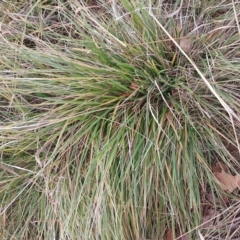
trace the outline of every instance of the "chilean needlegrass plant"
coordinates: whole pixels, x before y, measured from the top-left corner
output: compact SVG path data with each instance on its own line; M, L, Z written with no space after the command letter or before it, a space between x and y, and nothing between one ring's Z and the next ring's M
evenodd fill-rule
M45 1L8 1L0 2L1 37L0 134L1 145L0 180L0 239L164 239L170 229L174 239L183 235L195 240L200 237L224 239L233 235L228 223L236 224L230 216L238 207L239 195L224 193L211 170L214 161L223 161L236 175L239 163L226 148L229 141L237 150L240 131L238 114L240 110L239 99L240 64L239 29L237 18L240 6L230 1L146 1L142 0L98 1L61 0ZM203 203L202 195L206 188L210 188L215 202L227 194L233 204L221 213L222 220L218 224L218 229L205 230L201 228ZM215 208L224 208L215 204Z

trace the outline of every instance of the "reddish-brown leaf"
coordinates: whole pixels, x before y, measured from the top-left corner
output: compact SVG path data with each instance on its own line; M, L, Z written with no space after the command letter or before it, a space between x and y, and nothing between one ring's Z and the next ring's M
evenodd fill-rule
M131 89L134 91L139 88L139 87L138 83L134 82L132 82L130 88Z
M226 172L228 172L228 168L227 165L221 162L217 162L212 168L213 172L221 172L223 170Z
M169 228L167 231L165 240L173 240L173 233L172 228Z
M120 96L122 97L128 97L133 93L129 92L125 92L125 93Z

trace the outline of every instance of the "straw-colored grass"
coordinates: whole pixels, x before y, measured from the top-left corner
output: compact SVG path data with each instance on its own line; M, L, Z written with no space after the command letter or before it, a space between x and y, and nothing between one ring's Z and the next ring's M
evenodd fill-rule
M240 167L238 156L239 119L240 59L240 30L238 21L240 10L240 5L231 1L202 0L152 1L139 0L83 1L79 0L25 1L3 0L0 4L1 40L0 80L0 239L24 239L65 240L84 239L133 239L144 240L169 239L170 234L175 239L238 239L239 199L237 190L230 194L223 190L212 172L212 166L217 161L225 162L233 174L238 174ZM207 203L218 213L212 226L202 227L204 210ZM211 194L212 202L206 202L206 193Z

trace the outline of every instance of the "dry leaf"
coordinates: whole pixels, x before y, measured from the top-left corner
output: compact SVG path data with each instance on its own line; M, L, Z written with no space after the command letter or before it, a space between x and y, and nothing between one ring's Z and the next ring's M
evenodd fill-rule
M216 216L220 214L220 211L218 211L214 209L210 209L206 215L204 216L203 216L202 220L203 226L202 224L202 228L207 228L211 226L212 226L213 222L213 220L214 220Z
M134 82L132 82L130 88L131 89L134 91L138 89L139 87L138 83Z
M223 189L229 191L227 192L231 193L238 187L240 187L238 183L240 181L240 177L236 175L236 176L231 175L227 173L224 171L220 172L215 172L214 174L217 179L222 183L223 187Z
M226 165L222 163L217 163L213 168L213 173L214 175L222 184L223 189L231 193L237 188L239 188L240 190L240 175L238 175L234 176L228 173L227 174L227 169L228 170Z
M192 42L190 38L191 37L184 37L180 39L180 46L185 53L189 53L191 51L192 47Z
M120 96L123 97L127 97L131 96L132 93L130 92L125 92L125 93Z
M226 172L228 172L228 168L226 164L221 162L217 162L212 168L213 172L221 172L223 170Z
M165 240L173 240L173 232L171 228L170 227L167 231Z

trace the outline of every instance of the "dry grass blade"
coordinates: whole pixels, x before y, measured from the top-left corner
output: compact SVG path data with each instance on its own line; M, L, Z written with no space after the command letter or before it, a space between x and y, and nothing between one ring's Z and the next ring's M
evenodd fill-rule
M64 0L38 1L0 1L1 43L0 82L0 239L56 239L60 240L125 239L227 239L239 236L237 222L240 218L239 206L240 198L238 192L240 167L238 149L240 134L240 125L239 121L240 103L239 25L236 21L240 11L240 5L231 1L182 1L147 1L143 0L95 1ZM215 160L222 163L211 169Z
M216 97L227 112L228 113L232 123L233 123L233 121L232 117L236 118L239 122L240 120L240 118L231 108L219 95L206 78L195 63L194 62L186 53L176 41L162 25L154 15L152 11L152 7L150 3L149 5L150 5L149 9L149 13L151 17L155 20L158 25L165 33L171 40L179 50L186 58L192 65L199 75L209 89L213 94Z

